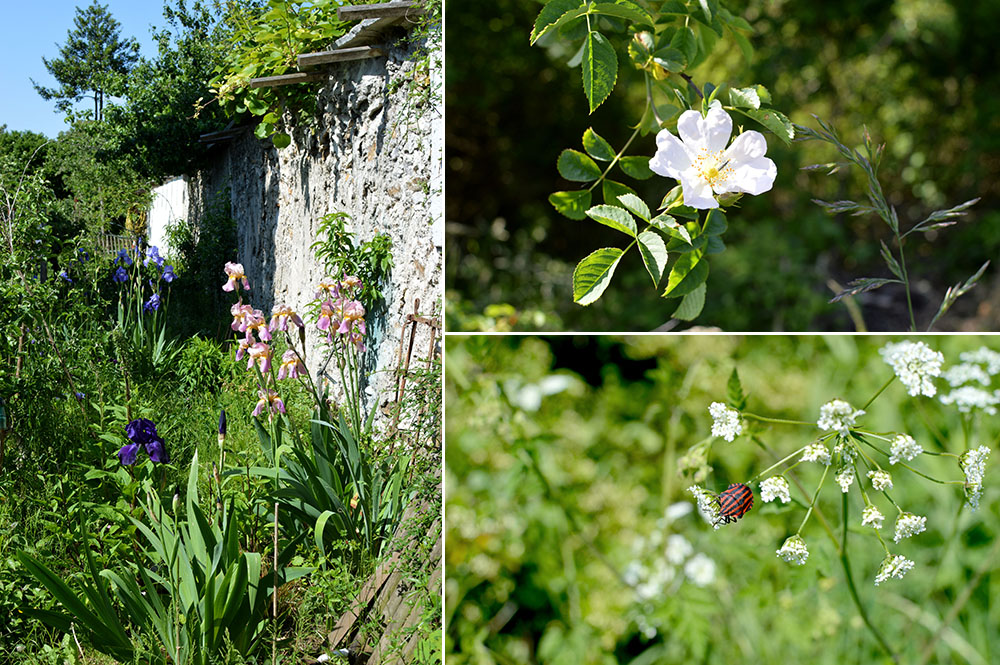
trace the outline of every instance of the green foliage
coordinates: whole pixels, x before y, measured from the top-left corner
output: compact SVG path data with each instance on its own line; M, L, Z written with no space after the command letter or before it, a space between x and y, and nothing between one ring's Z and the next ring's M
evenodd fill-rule
M176 375L180 384L190 392L210 392L219 388L218 379L221 372L224 356L216 342L194 336L185 343L177 359Z
M393 263L391 238L388 234L376 233L371 240L358 244L353 231L347 229L346 224L350 218L347 213L331 213L322 218L317 236L319 239L310 246L316 256L323 264L325 270L334 280L353 275L359 277L363 284L361 301L369 308L374 308L383 301L382 289L392 269Z
M302 84L280 88L250 88L249 83L252 78L280 75L297 68L297 55L325 48L345 31L345 25L336 18L336 10L341 4L332 0L318 0L308 3L291 0L271 0L264 6L233 2L225 3L225 20L231 31L224 53L224 59L211 83L214 97L228 115L248 114L260 120L254 132L258 138L272 137L276 147L285 147L291 143L287 131L279 133L279 127L284 129L284 115L289 113L294 123L306 121L314 115L316 108L316 85Z
M57 88L47 88L34 84L36 91L46 100L56 99L58 109L72 118L75 114L71 103L80 101L85 95L94 98L94 112L91 118L98 121L102 119L105 96L117 96L122 94L129 71L138 59L139 43L130 38L123 40L119 35L120 24L111 14L106 6L94 1L85 9L77 8L74 18L74 29L67 32L67 41L60 49L59 57L51 60L43 58L43 64L61 86Z

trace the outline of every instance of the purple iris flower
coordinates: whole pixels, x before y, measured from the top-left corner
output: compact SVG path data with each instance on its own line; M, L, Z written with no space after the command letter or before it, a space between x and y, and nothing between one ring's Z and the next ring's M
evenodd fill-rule
M86 394L78 391L76 393L75 391L75 396L78 401L82 401L86 396Z
M120 262L126 266L131 266L133 262L129 254L128 250L124 249L120 249L115 260L116 265Z
M156 463L169 463L169 458L163 440L157 437L145 445L145 448L151 460Z
M136 462L139 445L135 443L128 443L119 450L118 455L120 461L122 465L131 466Z
M173 271L173 266L168 264L163 267L162 279L168 283L170 283L176 279L176 275Z
M143 306L144 311L148 313L154 311L158 310L160 305L160 298L159 294L153 294L147 302Z
M131 421L126 425L125 429L127 437L132 441L138 444L146 444L159 437L155 424L149 420L144 418L140 418Z
M89 260L89 254L85 250L81 248L77 248L78 255L77 259L81 262L85 262Z
M65 270L64 270L59 273L59 277L63 279L65 281L71 284L73 283L73 281Z
M220 412L218 431L219 435L225 436L227 430L227 419L226 414L224 408Z
M113 280L118 283L125 283L128 279L128 275L124 267L119 266L114 273Z
M164 262L163 256L161 257L157 246L150 246L146 251L146 258L144 262L144 266L148 266L150 261L154 262L158 267L162 267Z

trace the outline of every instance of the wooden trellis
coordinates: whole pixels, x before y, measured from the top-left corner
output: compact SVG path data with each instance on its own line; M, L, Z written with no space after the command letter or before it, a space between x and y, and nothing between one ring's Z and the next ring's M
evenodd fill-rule
M423 14L424 7L410 0L396 0L387 3L339 7L337 12L341 21L362 20L359 24L337 41L331 50L297 55L297 64L300 71L281 75L255 78L248 83L251 88L273 87L322 80L326 78L326 72L302 71L307 69L348 61L383 56L385 49L381 43L387 30Z

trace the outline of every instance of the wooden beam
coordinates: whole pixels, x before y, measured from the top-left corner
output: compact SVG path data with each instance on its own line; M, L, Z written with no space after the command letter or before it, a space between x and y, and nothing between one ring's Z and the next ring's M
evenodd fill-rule
M395 0L391 2L365 5L346 6L338 8L337 12L339 20L343 21L360 20L374 18L393 18L417 16L424 13L424 7L410 0Z
M326 80L327 76L325 73L307 73L299 72L297 73L287 74L278 76L264 77L251 79L249 85L250 88L274 87L315 81Z
M323 64L377 57L383 55L382 49L378 47L364 46L350 48L338 49L328 51L300 54L297 60L299 69L301 68Z

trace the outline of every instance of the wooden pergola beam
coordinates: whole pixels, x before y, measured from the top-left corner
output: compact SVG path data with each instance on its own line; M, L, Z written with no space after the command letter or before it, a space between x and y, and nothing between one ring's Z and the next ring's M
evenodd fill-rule
M344 21L361 20L375 18L393 18L417 16L424 13L424 8L411 0L395 0L391 2L376 4L348 6L337 8L338 20Z
M264 77L251 79L249 83L249 88L254 88L273 87L301 83L326 80L327 76L325 73L304 73L301 72L276 76Z
M345 48L319 52L307 53L299 55L297 59L298 68L301 68L331 63L377 57L383 55L381 47L365 46Z

